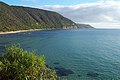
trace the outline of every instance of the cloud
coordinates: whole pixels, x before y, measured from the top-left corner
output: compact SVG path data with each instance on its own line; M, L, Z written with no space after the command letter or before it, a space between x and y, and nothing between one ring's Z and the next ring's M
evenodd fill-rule
M38 7L44 9L58 12L68 18L76 22L83 23L119 23L120 21L120 1L116 0L98 0L97 2L91 3L87 3L72 5L67 6L61 5L48 5Z

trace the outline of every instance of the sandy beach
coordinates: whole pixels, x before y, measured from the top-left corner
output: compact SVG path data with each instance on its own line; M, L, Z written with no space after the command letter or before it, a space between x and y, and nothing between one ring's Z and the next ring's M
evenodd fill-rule
M23 30L15 31L4 32L0 32L0 34L11 34L23 32L27 32L40 30L45 30L43 29L31 29L27 30Z

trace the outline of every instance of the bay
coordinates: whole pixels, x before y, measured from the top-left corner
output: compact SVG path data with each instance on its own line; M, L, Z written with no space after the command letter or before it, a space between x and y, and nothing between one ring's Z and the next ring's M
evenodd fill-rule
M67 76L60 76L60 80L120 80L120 30L118 29L89 29L91 30L83 29L80 29L76 30L45 30L41 31L23 32L21 33L0 35L0 51L2 55L4 53L4 49L3 51L5 45L20 43L22 48L23 48L29 51L36 50L37 55L43 55L46 57L46 61L48 65L52 67L53 69L57 68L62 69L67 69L73 72L72 74L68 74Z

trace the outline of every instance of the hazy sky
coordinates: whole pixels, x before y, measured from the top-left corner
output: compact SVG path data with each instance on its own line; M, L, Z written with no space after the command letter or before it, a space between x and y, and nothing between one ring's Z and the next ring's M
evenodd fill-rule
M0 0L7 3L11 5L15 5L28 6L35 7L48 10L54 11L58 12L64 16L74 21L74 22L81 23L88 23L94 26L94 27L101 28L120 28L120 0Z

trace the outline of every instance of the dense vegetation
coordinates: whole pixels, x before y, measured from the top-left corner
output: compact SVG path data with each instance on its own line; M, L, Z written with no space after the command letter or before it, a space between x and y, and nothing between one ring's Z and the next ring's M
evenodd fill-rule
M61 29L65 28L63 29L70 28L77 28L76 24L72 21L55 12L51 11L44 10L40 9L27 7L17 6L11 6L4 3L0 1L0 31L13 31L18 30L33 29Z
M6 54L5 54L2 56L0 56L0 80L56 80L57 78L56 72L55 71L50 69L51 68L46 67L45 58L44 56L36 56L34 52L28 52L22 49L21 49L19 45L13 45L6 48Z

